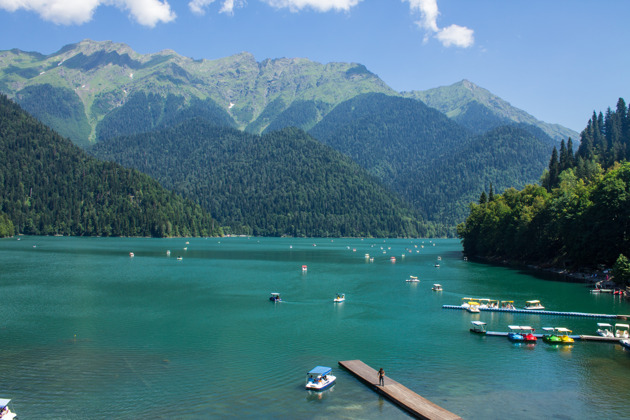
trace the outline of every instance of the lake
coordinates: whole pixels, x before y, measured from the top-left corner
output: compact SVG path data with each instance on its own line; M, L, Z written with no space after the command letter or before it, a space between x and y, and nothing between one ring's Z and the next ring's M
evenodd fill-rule
M464 296L511 300L522 307L526 300L540 299L548 310L617 314L630 314L630 301L607 294L590 294L585 284L540 279L527 272L463 261L459 240L236 238L151 239L111 238L22 237L0 240L0 338L2 342L0 357L0 398L12 398L12 409L23 419L163 418L194 419L216 418L289 419L298 418L385 419L408 418L407 414L338 367L339 360L360 359L437 404L467 419L594 418L630 418L628 403L630 384L630 353L614 343L576 342L572 347L553 347L541 342L532 347L509 342L505 337L478 336L469 332L471 319L486 321L491 331L507 331L507 325L556 326L568 327L576 334L594 334L600 319L484 312L476 316L464 311L442 309L443 304L460 304ZM332 366L338 384L321 394L304 390L306 372L317 365ZM273 304L268 298L271 292L282 293L283 302ZM344 303L332 302L338 292L347 295ZM443 284L444 292L432 292L433 283ZM420 277L418 284L405 281L411 274Z

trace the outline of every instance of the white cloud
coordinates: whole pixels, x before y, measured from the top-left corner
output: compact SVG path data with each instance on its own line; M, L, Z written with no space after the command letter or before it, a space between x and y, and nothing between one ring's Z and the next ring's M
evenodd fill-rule
M214 2L214 0L193 0L188 3L188 5L190 9L193 13L201 15L205 14L205 12L204 8Z
M333 10L338 11L349 11L351 7L355 6L362 0L262 0L266 3L276 8L287 8L293 11L297 11L308 8L321 12L325 12Z
M453 24L448 27L441 29L436 35L436 37L444 46L448 47L452 45L459 47L466 48L472 46L474 42L473 30L471 29Z
M170 6L166 1L154 0L0 0L0 8L12 12L22 9L39 14L42 19L58 24L68 25L75 24L82 24L90 21L96 8L102 5L112 5L124 10L128 10L133 18L139 23L145 26L154 27L157 23L172 21L177 16L170 10Z
M455 46L465 48L472 46L474 42L474 31L466 27L453 24L445 28L439 28L437 24L437 20L440 15L437 4L437 0L401 0L409 2L411 13L420 13L422 19L416 22L417 25L427 31L424 38L424 42L427 42L431 34L446 47Z

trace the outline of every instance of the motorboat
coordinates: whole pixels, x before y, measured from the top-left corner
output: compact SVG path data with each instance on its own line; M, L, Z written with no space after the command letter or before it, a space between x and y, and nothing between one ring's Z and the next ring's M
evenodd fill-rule
M527 301L524 308L522 309L531 310L544 310L545 308L541 303L539 300L529 300L531 301Z
M336 299L335 297L334 302L340 303L345 301L345 294L341 293L340 295L339 292L336 296Z
M8 406L10 399L0 399L0 420L12 420L17 417L17 414L12 412Z
M270 294L269 300L273 302L281 302L282 300L280 294L275 292Z
M521 332L522 337L523 335L523 341L526 343L535 344L537 341L537 337L532 333L535 331L533 327L529 326L520 326Z
M476 321L471 321L472 326L469 331L475 333L480 334L486 334L487 330L486 323L481 321L475 320Z
M417 276L412 276L411 274L407 280L406 278L406 282L419 282L419 280Z
M558 343L561 344L573 344L575 340L568 335L573 331L563 327L556 327L554 330L555 335L559 337L562 340Z
M613 328L611 324L607 323L597 323L598 328L596 333L600 336L605 337L614 337Z
M443 289L441 285L439 284L433 284L432 289L434 291L443 291Z
M136 255L132 252L129 252L129 256L132 258Z
M521 331L521 327L520 326L512 325L508 325L508 329L509 329L507 336L510 341L519 342L524 342L524 337Z
M302 271L305 272L307 271L307 265L302 265Z
M437 262L434 266L437 268L441 267L440 266L439 262L438 264Z
M614 330L615 328L614 336L618 338L625 339L630 338L629 335L630 325L626 324L615 324Z
M545 343L552 344L561 344L562 340L560 337L555 334L555 329L552 327L542 327L543 331L545 331L543 334L542 338Z
M331 374L333 368L322 366L317 366L307 373L306 390L321 391L330 387L336 382L336 377Z

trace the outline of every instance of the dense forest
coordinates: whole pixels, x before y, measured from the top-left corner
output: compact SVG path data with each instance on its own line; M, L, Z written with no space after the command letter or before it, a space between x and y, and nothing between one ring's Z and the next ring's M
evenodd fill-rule
M126 169L115 163L98 161L80 149L69 140L60 136L29 115L4 95L0 95L0 236L9 236L15 234L97 236L208 236L221 234L218 224L198 205L166 190L149 177L134 170Z
M308 132L319 140L350 157L383 183L415 206L425 219L436 224L441 235L454 234L456 225L467 216L469 203L491 182L495 181L495 187L502 190L512 186L521 187L537 179L544 168L554 142L538 128L527 124L502 126L477 137L438 111L416 100L380 94L363 94L339 105Z
M264 236L304 236L327 237L351 236L370 237L407 237L430 236L435 234L406 203L385 188L350 159L322 144L301 130L290 128L260 136L225 127L220 127L200 119L192 119L172 128L139 135L122 137L101 142L90 150L96 157L115 161L125 166L135 168L155 178L164 186L197 201L224 226L226 232Z
M580 135L580 144L575 154L572 139L561 143L560 150L553 149L548 168L541 177L540 185L528 185L523 190L509 189L502 194L482 193L478 203L471 204L468 219L458 226L458 234L463 240L465 255L524 262L553 265L580 266L612 265L623 255L630 256L630 163L626 162L630 154L630 116L624 100L620 98L615 110L608 109L605 114L594 114Z

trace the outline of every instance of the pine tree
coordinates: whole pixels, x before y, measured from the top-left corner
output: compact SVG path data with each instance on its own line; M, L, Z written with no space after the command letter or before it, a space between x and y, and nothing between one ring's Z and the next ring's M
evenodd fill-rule
M489 190L488 198L488 202L493 202L494 200L494 194L493 187L492 183L490 183Z

